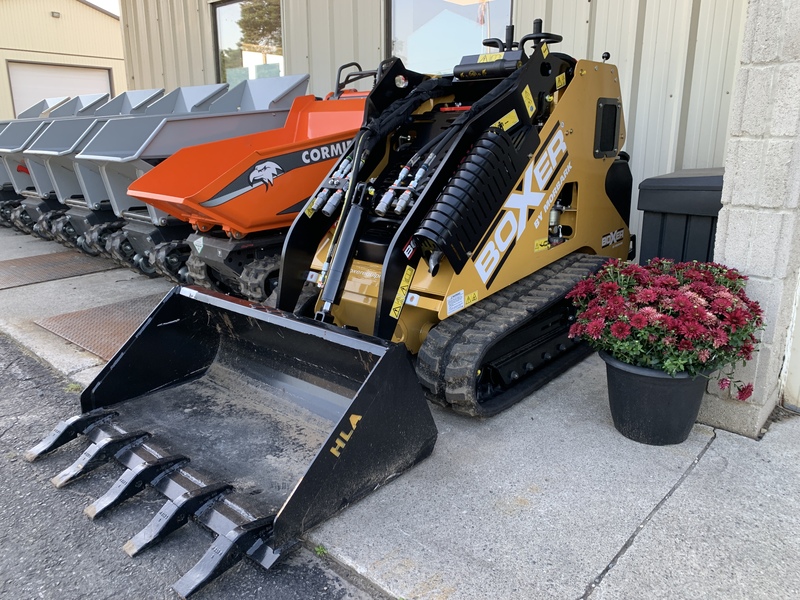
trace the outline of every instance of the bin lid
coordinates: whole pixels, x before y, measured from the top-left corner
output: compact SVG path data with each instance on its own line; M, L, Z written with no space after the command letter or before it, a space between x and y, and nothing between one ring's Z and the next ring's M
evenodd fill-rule
M689 169L681 170L671 173L653 177L643 180L639 185L639 190L667 190L671 191L694 190L722 191L724 168Z

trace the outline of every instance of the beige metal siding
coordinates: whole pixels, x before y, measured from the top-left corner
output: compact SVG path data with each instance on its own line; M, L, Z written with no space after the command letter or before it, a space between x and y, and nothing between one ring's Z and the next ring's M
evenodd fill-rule
M742 42L745 1L733 3L729 0L704 0L700 5L696 20L696 43L690 47L693 51L688 102L684 103L686 114L682 123L677 163L680 168L699 168L723 165L728 129L727 124L734 78L739 66L738 52Z
M159 87L170 89L182 85L194 85L217 82L215 47L215 33L213 29L213 3L206 0L121 0L121 17L124 25L125 55L129 70L129 87L137 89ZM283 39L287 74L310 73L309 91L322 96L334 88L336 71L341 64L357 60L366 69L374 69L383 57L384 24L385 16L383 2L376 0L284 0L282 4Z
M535 17L544 19L544 30L564 35L564 42L553 48L580 57L600 60L604 51L610 52L612 60L619 68L628 138L624 149L630 153L635 189L643 179L684 168L699 168L723 165L731 91L738 64L746 0L683 0L677 3L657 0L514 0L514 19L518 37L530 31ZM631 228L637 232L642 214L633 210ZM638 190L634 189L633 206L637 202Z
M208 0L121 0L121 8L126 62L128 66L129 89L159 88L172 89L179 86L207 84L217 82L216 65L214 51L214 33L212 27L212 8Z
M286 58L287 72L292 74L309 73L311 77L309 90L318 95L325 95L334 88L337 69L343 64L354 61L359 62L363 69L375 69L384 56L385 23L385 11L384 2L377 0L283 0L284 51Z
M108 69L111 73L112 92L117 93L126 90L125 68L119 20L75 0L1 0L0 6L0 118L10 118L14 116L8 69L8 62L35 63ZM52 11L61 14L58 18L51 17Z
M0 4L0 48L98 58L122 59L123 55L119 29L119 21L76 0L3 0ZM60 12L60 18L52 18L51 12Z

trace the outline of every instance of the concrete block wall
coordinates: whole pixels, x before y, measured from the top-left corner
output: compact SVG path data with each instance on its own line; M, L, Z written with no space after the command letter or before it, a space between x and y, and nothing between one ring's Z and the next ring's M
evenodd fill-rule
M765 313L766 327L762 335L761 349L750 363L736 372L737 379L754 382L754 395L746 402L740 402L710 383L700 414L700 422L753 437L758 436L767 418L780 399L781 370L785 367L787 340L792 324L800 270L800 75L800 2L796 0L749 0L741 57L741 66L733 93L722 200L715 244L715 261L738 269L750 278L747 289L749 297L759 301Z

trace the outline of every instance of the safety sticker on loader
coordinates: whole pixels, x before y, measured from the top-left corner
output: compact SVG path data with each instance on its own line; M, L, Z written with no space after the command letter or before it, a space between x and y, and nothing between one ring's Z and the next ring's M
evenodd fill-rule
M556 85L556 89L560 89L564 87L566 84L566 75L565 73L561 73L556 77L555 81Z
M446 301L447 307L447 312L449 316L461 310L466 307L465 300L465 295L463 290L461 290L447 297Z
M536 110L536 106L529 86L527 84L522 91L522 97L528 112L529 116L532 117Z
M549 54L549 49L546 43L542 43L541 45L541 49L543 58L547 58Z
M512 109L510 112L505 115L499 120L492 124L492 127L498 128L503 130L508 131L517 124L519 123L519 118L516 111Z
M465 296L465 307L473 304L478 301L479 297L478 292L477 290Z
M406 268L389 315L398 320L402 309L402 308L408 294L415 271L414 267L406 266Z
M486 54L479 55L478 60L479 63L494 62L502 59L505 53L488 53Z
M550 244L548 239L544 238L535 241L534 252L538 252L550 249Z

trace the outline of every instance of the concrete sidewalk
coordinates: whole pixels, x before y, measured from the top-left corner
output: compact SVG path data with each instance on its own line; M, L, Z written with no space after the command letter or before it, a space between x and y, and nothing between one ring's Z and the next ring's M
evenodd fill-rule
M800 573L788 563L800 554L800 420L790 416L773 424L760 442L697 424L685 444L656 448L629 441L614 430L607 404L604 364L594 355L519 404L491 420L474 421L431 407L441 435L431 458L308 534L311 542L394 597L428 599L545 598L800 598ZM33 319L169 290L170 284L119 269L80 277L0 290L0 329L81 384L89 383L103 363L100 359L31 323ZM0 229L1 259L64 250L60 245ZM213 583L201 597L215 597Z

